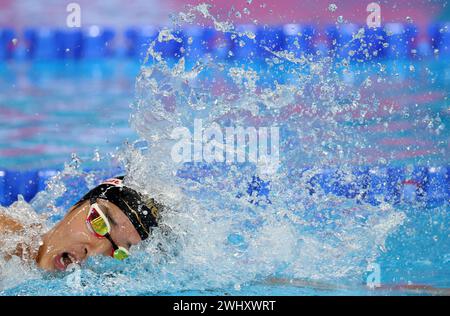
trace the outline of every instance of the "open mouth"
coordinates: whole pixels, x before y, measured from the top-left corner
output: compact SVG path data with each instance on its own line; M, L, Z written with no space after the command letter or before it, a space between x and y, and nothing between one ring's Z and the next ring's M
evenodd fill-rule
M70 264L74 263L78 263L78 261L72 254L67 252L64 252L59 255L55 257L54 262L56 269L60 270L61 271L65 271Z

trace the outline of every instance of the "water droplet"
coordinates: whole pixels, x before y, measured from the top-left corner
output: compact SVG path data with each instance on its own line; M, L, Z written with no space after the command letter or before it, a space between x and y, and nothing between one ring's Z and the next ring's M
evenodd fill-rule
M248 31L244 34L250 39L255 39L256 37L256 36L253 32L249 31Z
M97 148L94 153L94 155L92 159L93 161L98 162L101 160L101 157L99 152Z
M71 160L69 164L70 167L74 169L78 169L79 168L82 161L77 155L76 153L72 153L71 156Z
M338 8L336 4L332 3L333 4L329 4L328 9L330 12L335 12L337 9Z

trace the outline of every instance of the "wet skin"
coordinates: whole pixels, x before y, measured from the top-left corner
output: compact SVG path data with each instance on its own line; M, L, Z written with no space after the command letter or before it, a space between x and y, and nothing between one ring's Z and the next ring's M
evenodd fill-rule
M111 243L105 238L98 238L89 230L86 220L90 207L89 200L80 205L71 209L67 215L47 233L42 238L43 243L39 249L36 259L37 265L44 270L53 271L57 270L64 271L70 264L75 263L79 264L86 260L88 257L100 255L110 256L113 250ZM109 221L111 226L111 237L117 245L128 249L133 245L138 244L141 240L140 236L125 214L116 206L112 203L98 198L97 203L105 214Z

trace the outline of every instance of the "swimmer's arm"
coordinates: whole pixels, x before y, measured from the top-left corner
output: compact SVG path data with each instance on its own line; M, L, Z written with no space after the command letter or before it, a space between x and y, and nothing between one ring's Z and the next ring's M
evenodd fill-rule
M24 230L24 226L17 221L9 217L4 214L0 213L0 236L4 236L8 234L15 233L19 233ZM15 250L9 253L3 254L4 259L7 260L11 259L11 256L17 256L23 258L32 254L30 247L21 243L16 245ZM2 245L2 239L0 239L0 248Z
M0 234L5 233L9 233L18 232L22 230L23 230L23 226L17 221L1 213L0 214Z

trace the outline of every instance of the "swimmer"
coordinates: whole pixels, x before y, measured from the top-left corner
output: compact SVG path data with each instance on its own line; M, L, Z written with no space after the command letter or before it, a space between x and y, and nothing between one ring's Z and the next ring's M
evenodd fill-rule
M40 236L37 249L33 249L32 243L27 244L22 243L17 246L12 253L7 254L7 259L15 256L34 261L41 269L52 271L65 271L72 264L82 264L88 257L100 255L110 256L118 260L125 260L129 255L129 248L148 238L153 228L157 226L158 219L162 206L153 199L147 199L139 193L123 184L123 177L117 177L108 180L90 191L70 209L63 219L47 232ZM27 228L19 222L8 216L0 213L0 235L19 234Z
M88 257L100 255L110 256L118 260L125 260L129 255L129 248L148 238L154 227L158 226L159 214L164 208L153 199L148 199L131 188L124 186L122 176L107 180L90 191L78 202L72 207L63 219L47 232L37 236L39 243L29 241L15 245L13 251L6 255L10 258L14 256L34 262L42 269L50 271L64 271L72 264L82 264ZM262 284L274 286L279 285L314 289L319 291L362 290L367 289L363 286L348 286L311 280L291 279L272 277L265 280ZM450 288L438 288L426 285L400 284L382 285L376 290L414 294L441 295L450 295ZM23 234L27 228L23 224L4 214L0 213L0 236L10 234ZM4 247L0 238L0 247Z

